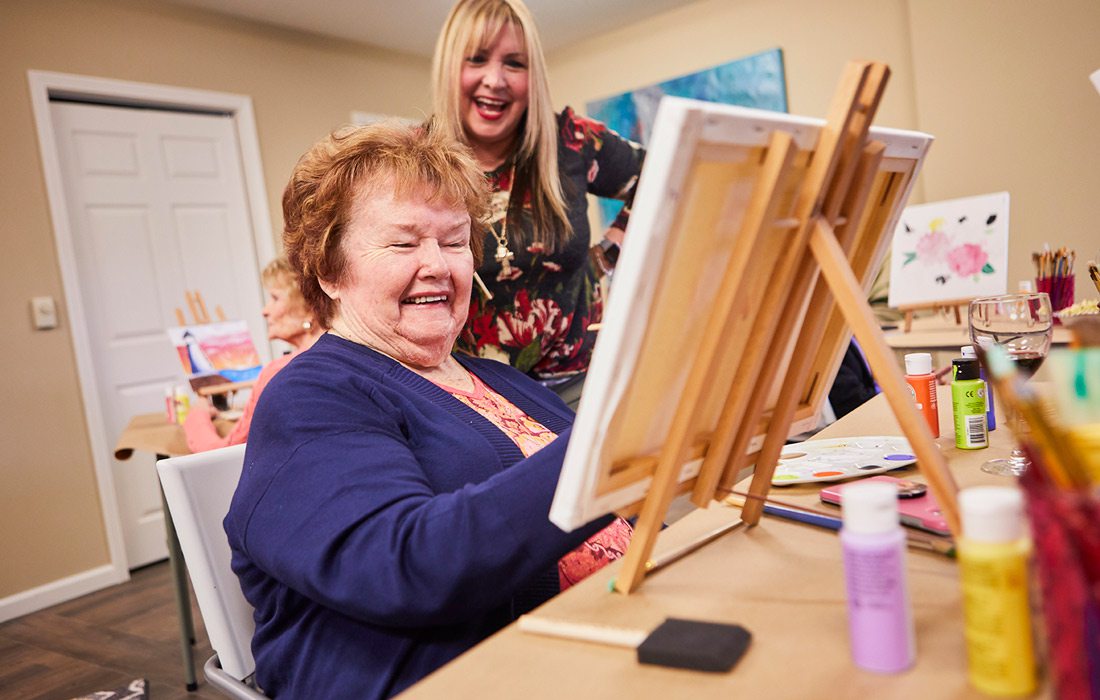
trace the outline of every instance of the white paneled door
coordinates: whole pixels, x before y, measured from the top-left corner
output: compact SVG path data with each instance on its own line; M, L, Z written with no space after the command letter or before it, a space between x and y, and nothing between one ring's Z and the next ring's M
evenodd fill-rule
M186 309L185 290L200 290L211 312L219 304L230 319L248 320L257 349L266 356L266 336L261 315L262 299L250 217L234 123L230 116L51 101L50 106L74 245L81 298L83 302L106 444L112 447L131 416L164 409L164 386L183 381L181 366L164 330L175 322L175 308ZM111 462L129 569L166 557L165 538L159 492L152 455L137 453L129 460Z

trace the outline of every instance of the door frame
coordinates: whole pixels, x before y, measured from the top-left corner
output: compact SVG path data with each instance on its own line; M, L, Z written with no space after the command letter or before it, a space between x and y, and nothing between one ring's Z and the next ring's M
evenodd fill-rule
M71 224L66 204L67 199L49 103L51 98L74 98L126 106L223 113L233 120L239 145L246 200L250 215L257 270L275 256L260 150L251 98L243 95L29 69L28 78L44 176L72 338L86 425L89 436L103 522L107 538L110 560L107 576L72 576L70 585L41 587L46 606L129 578L110 456L112 451L99 410L100 403L85 312L80 293L81 288Z

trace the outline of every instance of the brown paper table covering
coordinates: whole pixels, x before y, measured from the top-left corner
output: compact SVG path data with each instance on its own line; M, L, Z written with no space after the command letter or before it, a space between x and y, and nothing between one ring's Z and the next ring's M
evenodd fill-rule
M907 566L916 635L917 661L912 669L897 675L879 675L856 669L849 660L846 607L840 545L835 532L767 516L754 528L742 527L648 577L638 593L627 596L607 591L617 563L593 576L535 611L541 617L648 630L670 616L743 624L754 634L750 649L731 673L713 674L638 665L633 650L526 634L511 625L408 690L402 697L413 698L731 698L983 698L967 684L960 591L955 560L931 552L908 550ZM1012 443L1007 429L993 431L990 449L965 451L954 448L949 387L939 387L941 436L938 441L960 486L1014 483L979 471L985 459L1008 455ZM819 434L819 438L902 434L881 394ZM713 503L708 510L696 510L661 533L656 555L692 541L722 523L738 519L738 509ZM798 485L772 489L772 497L828 510L818 499L819 486ZM921 479L914 466L890 474ZM1045 687L1038 697L1050 696Z
M135 450L145 451L153 454L172 457L190 454L182 427L174 423L168 423L164 412L134 415L116 442L114 453L115 458L121 460L129 459ZM232 428L233 422L219 419L214 421L219 434L224 436Z

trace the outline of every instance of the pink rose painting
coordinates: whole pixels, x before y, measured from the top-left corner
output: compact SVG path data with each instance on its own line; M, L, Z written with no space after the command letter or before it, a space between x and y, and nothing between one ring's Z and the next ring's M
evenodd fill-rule
M978 296L1004 294L1007 288L1009 195L1006 191L906 207L895 227L892 247L888 304L893 308L933 306L940 302L951 304Z
M965 243L951 250L947 255L947 262L951 270L960 276L975 276L985 271L988 259L988 254L981 246L971 243ZM992 273L992 267L988 270Z
M915 260L929 266L947 263L947 269L962 277L993 274L993 267L989 262L989 252L978 243L961 243L957 245L952 245L952 238L942 231L934 229L924 234L916 244L916 251L905 254L905 261L901 265L907 265ZM937 282L943 285L947 278L942 275L935 278Z
M988 252L982 244L969 242L955 244L952 236L943 230L945 219L940 217L931 220L928 225L928 230L919 237L913 251L905 252L904 266L916 261L928 267L946 265L951 272L960 277L972 277L976 279L983 274L991 274L995 271L989 261L990 257ZM944 274L934 278L937 283L943 284L948 280ZM987 227L997 219L992 215L987 222ZM965 222L966 217L962 217L959 223Z
M950 239L943 231L934 229L929 231L922 236L918 242L916 248L917 259L925 265L930 265L941 262L945 257L950 246Z

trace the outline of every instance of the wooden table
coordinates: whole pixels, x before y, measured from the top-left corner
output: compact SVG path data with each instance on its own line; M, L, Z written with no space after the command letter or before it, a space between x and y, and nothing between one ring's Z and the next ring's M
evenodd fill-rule
M915 319L910 333L899 329L887 331L883 333L888 345L894 350L900 365L904 367L904 354L918 352L927 352L933 354L933 368L948 367L953 359L961 356L960 348L965 345L971 345L968 326L965 317L961 324L955 324L953 319L937 315ZM1052 338L1053 345L1064 345L1069 343L1072 336L1068 330L1059 325L1054 327ZM1042 366L1037 376L1042 380Z
M114 454L117 460L128 460L135 450L153 453L158 461L165 458L190 454L182 426L167 421L164 411L134 416L118 439ZM166 532L167 546L180 624L181 647L186 689L191 692L197 689L197 681L194 667L193 648L195 633L185 564L172 518L162 491L161 500ZM222 436L234 425L231 421L216 420L215 425Z
M116 442L115 458L121 460L129 459L135 451L143 451L152 453L161 457L166 457L186 455L192 453L187 445L182 426L167 421L164 412L134 415Z
M632 650L531 635L511 625L408 690L406 698L711 698L982 698L967 682L960 593L956 561L932 552L908 550L907 569L916 632L917 658L914 668L897 675L878 675L856 669L849 659L846 607L840 544L834 532L765 515L759 527L744 526L648 577L638 592L629 596L608 592L608 582L619 566L614 564L537 609L536 616L647 630L671 616L744 624L754 635L751 647L731 673L711 674L639 665ZM989 449L965 452L954 447L949 396L941 386L941 437L937 441L961 487L980 484L1013 485L1012 479L984 474L979 467L984 460L1008 455L1012 441L1007 429L993 431ZM713 503L709 509L693 512L661 533L656 555L692 541L721 524L738 519L738 509ZM881 394L817 436L902 434ZM799 485L772 489L774 497L827 509L817 498L818 487ZM891 473L920 479L914 467Z

